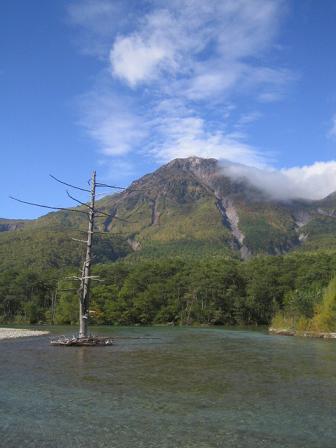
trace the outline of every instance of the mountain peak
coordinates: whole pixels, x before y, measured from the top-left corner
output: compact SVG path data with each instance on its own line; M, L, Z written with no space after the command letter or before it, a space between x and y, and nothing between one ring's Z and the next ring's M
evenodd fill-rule
M247 179L232 177L222 164L214 158L192 157L175 159L137 180L126 190L98 201L98 207L109 216L97 219L98 230L117 235L134 250L148 256L154 257L166 255L201 254L206 253L240 256L245 259L252 255L260 253L279 254L300 247L322 247L336 245L334 238L336 223L334 219L336 207L334 194L322 201L308 203L303 201L283 202L273 199L250 184ZM61 212L50 214L24 226L22 235L38 234L40 228L56 229L58 233L61 228L77 228L85 223L83 218L70 213ZM7 231L20 229L4 219L0 224L0 231L5 242Z
M211 169L217 168L218 164L217 160L213 158L203 158L196 156L193 156L185 158L177 158L171 161L164 166L168 168L180 168L192 170L206 169L213 168Z

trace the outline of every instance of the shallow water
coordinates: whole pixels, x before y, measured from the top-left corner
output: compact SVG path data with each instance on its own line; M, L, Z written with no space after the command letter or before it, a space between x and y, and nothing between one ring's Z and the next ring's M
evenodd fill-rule
M334 448L336 444L335 411L336 407L336 342L266 335L259 332L218 329L162 328L102 328L96 333L135 337L146 336L160 339L119 339L113 347L53 347L48 345L49 337L44 337L0 341L0 447L114 448L161 447L201 448L210 447L247 448L261 447L274 448Z

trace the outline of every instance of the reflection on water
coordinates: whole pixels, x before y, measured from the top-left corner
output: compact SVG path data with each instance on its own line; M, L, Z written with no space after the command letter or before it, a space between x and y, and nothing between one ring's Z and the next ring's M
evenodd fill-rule
M99 329L100 334L113 332L121 336L150 336L161 339L120 339L113 347L50 347L47 337L1 341L0 346L0 448L24 447L101 448L173 447L190 448L220 447L241 448L268 447L275 448L334 448L336 444L335 416L336 394L336 342L271 336L257 332L224 330L220 328L207 329L169 328L140 328L108 329Z

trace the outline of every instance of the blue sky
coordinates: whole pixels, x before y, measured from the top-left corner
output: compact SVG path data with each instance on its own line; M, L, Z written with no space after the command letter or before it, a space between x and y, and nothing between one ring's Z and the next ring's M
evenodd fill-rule
M334 55L336 4L333 0L224 0L220 2L213 0L59 0L54 2L42 0L3 0L0 5L0 29L1 51L0 67L1 123L0 143L3 172L0 217L34 217L42 214L41 210L11 202L8 195L61 206L70 205L61 186L48 179L49 172L79 185L86 182L95 167L101 180L125 185L170 159L194 155L212 157L252 166L252 179L265 177L275 190L287 186L301 190L301 196L315 198L336 191L336 59Z

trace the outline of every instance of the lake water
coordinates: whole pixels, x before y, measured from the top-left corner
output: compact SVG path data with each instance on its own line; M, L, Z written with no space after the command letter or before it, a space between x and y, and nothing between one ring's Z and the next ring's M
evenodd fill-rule
M159 339L119 339L113 347L51 347L47 336L4 341L0 341L0 447L77 448L139 448L197 448L213 447L246 448L262 447L273 448L336 448L336 341L326 341L274 336L255 331L226 330L221 328L106 328L94 329L95 333L132 337L145 336ZM65 332L59 328L55 332Z

